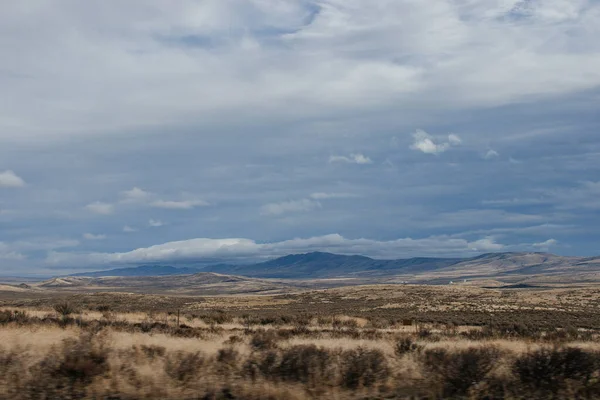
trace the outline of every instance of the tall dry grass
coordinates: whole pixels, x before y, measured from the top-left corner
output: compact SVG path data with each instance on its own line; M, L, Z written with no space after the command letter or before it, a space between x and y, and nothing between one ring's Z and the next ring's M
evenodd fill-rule
M78 315L47 311L0 310L0 398L17 400L44 399L315 399L452 398L562 398L567 399L600 398L600 344L594 335L572 331L532 332L532 336L511 336L513 331L477 329L445 329L425 325L408 332L388 326L376 329L370 321L348 318L311 318L252 321L221 315L181 318L179 327L175 325L169 315L125 315L103 312L78 310Z

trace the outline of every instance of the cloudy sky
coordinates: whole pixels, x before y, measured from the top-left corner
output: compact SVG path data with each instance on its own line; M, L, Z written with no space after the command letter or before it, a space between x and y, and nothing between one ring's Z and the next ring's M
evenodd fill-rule
M421 256L462 256L494 251L547 251L568 255L600 254L600 2L593 0L378 0L239 0L123 1L30 0L1 3L0 15L0 274L52 273L142 263L245 261L316 250L390 258Z

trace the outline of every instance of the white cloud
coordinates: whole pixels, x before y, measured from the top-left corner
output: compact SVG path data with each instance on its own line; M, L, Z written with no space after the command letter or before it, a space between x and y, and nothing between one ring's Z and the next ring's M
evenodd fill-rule
M596 44L599 31L599 6L595 2L562 0L526 2L506 1L463 2L440 0L434 3L399 0L377 8L368 0L321 0L316 4L299 0L280 2L252 1L240 6L234 2L200 2L182 0L180 7L131 0L126 7L103 7L100 3L84 7L55 6L50 10L41 5L32 5L25 14L16 3L5 6L0 18L6 50L5 69L35 78L34 82L4 77L3 94L14 102L7 104L6 122L30 135L79 134L100 128L114 129L143 124L158 126L180 120L182 125L251 108L258 116L333 115L341 111L399 110L412 105L434 111L469 107L482 108L595 88L600 84L600 62ZM35 25L40 35L23 35L19 27ZM77 42L64 40L74 26L79 33ZM46 88L44 96L32 96L39 85ZM19 136L11 128L0 135ZM525 12L514 4L531 4ZM57 100L49 104L50 93Z
M546 201L552 204L558 209L600 209L600 181L585 181L579 183L579 185L575 187L561 187L541 190L543 191Z
M209 203L205 201L199 200L172 201L159 200L152 203L151 202L151 206L157 208L171 209L182 210L187 210L192 209L196 207L200 207L209 206Z
M485 159L488 160L495 158L499 156L499 153L496 151L492 149L489 149L484 156Z
M162 221L158 220L150 219L148 223L149 226L152 227L160 227L164 226L164 223Z
M340 254L360 254L378 258L392 259L427 255L432 256L441 255L470 255L482 252L501 250L505 247L488 237L473 242L463 239L443 236L418 239L407 238L388 241L380 241L368 239L348 239L336 234L302 239L301 238L271 243L258 243L250 239L240 238L217 239L201 238L167 243L122 253L101 253L79 254L53 252L48 255L47 262L53 265L71 265L129 264L149 262L179 262L204 260L238 260L271 258L289 254L316 251L325 251Z
M348 156L340 156L334 155L330 156L329 161L330 163L341 162L359 164L370 164L373 162L370 158L359 153L353 153Z
M118 192L136 185L137 195L147 194L142 188L157 192L150 197L134 197L146 207L159 200L184 200L169 189L209 190L228 204L216 213L221 220L210 225L216 234L238 230L240 236L273 237L290 233L284 228L254 224L251 207L257 212L260 205L283 199L327 200L309 195L311 190L331 191L346 188L374 197L373 210L365 210L364 234L385 235L392 221L411 224L420 218L447 218L456 226L465 223L462 215L447 216L458 207L475 207L482 197L479 188L486 187L485 198L521 196L528 184L542 188L551 183L591 179L598 163L590 157L587 171L556 159L561 175L552 178L539 156L598 151L596 129L590 116L600 79L600 2L574 0L530 1L527 12L512 9L517 1L387 1L384 6L366 0L264 1L235 2L182 0L176 8L164 2L131 0L118 7L104 7L101 2L58 4L52 8L33 1L24 13L20 2L5 2L1 11L2 45L0 159L36 189L12 191L0 206L15 210L15 216L0 215L0 226L8 219L19 230L35 224L48 233L53 223L38 223L60 208L72 213L60 232L109 232L96 225L82 229L74 210L96 199L114 203L114 212L126 211ZM440 133L458 132L468 148L479 149L480 166L465 158L456 169L429 162L412 169L409 147L413 141L406 127L430 128L433 135L415 148L423 159L445 158L461 140L457 135L436 136ZM304 235L329 229L355 233L360 223L356 207L334 209L318 221L303 221L296 228ZM571 204L572 222L586 227L598 222L593 212L593 196ZM505 140L504 135L549 125L560 126L551 140ZM114 218L117 229L128 222L144 230L149 217L168 219L162 211L144 209L125 219ZM489 143L496 144L503 160L512 154L528 163L521 166L481 161ZM479 227L503 226L514 221L495 218L490 221L480 213L465 222ZM414 185L451 185L448 195L414 193ZM389 132L398 132L401 149L387 149ZM448 232L438 226L412 227L409 232ZM252 162L265 165L239 173L238 165ZM368 161L370 155L379 168L350 164ZM341 158L327 168L322 168L331 154ZM36 144L34 152L19 143L27 139ZM552 215L540 215L539 222L556 222ZM522 211L544 214L547 206ZM319 9L309 19L308 3ZM483 126L503 127L473 134ZM457 193L472 193L464 204ZM179 233L191 231L191 218ZM589 240L577 248L589 252ZM383 168L385 158L395 170ZM564 205L574 194L565 193ZM105 198L104 189L117 198ZM486 185L492 175L496 184Z
M25 187L25 181L11 170L7 170L0 173L0 187L14 188Z
M410 148L413 150L420 151L427 154L440 154L448 150L451 146L455 146L461 144L462 140L458 136L454 134L450 134L448 137L448 142L441 142L441 143L434 138L426 132L420 129L418 129L413 135L414 141Z
M98 234L86 233L84 235L83 233L83 238L87 240L102 240L106 239L106 235L102 234Z
M26 259L27 257L23 254L20 253L16 251L10 246L6 243L0 242L0 260L11 261L21 261Z
M76 247L81 243L77 240L69 239L61 239L42 237L37 237L28 240L18 241L10 243L11 247L16 250L21 252L34 251L38 251L43 250L45 251L58 249Z
M122 203L143 204L156 208L180 210L189 210L198 207L209 206L210 204L205 201L196 199L192 200L175 201L158 199L159 200L150 201L156 196L152 193L136 187L121 193Z
M320 203L316 201L308 199L302 199L296 200L287 201L276 203L270 203L265 205L261 207L261 214L264 215L276 216L288 213L307 212L321 207Z
M452 145L459 145L462 143L462 139L458 136L455 134L449 134L448 136L449 144Z
M153 194L137 187L135 187L130 190L125 191L121 192L122 200L120 200L124 203L145 203Z
M484 235L487 237L494 235L499 235L504 237L508 235L515 235L520 236L524 235L535 236L543 236L552 232L564 235L567 234L572 234L581 229L574 225L547 224L534 225L521 227L496 228L484 229L479 229L462 232L451 236L456 237L470 237L475 235L479 236Z
M114 206L111 204L106 203L96 201L98 202L91 203L85 206L86 209L91 212L96 214L105 215L109 215L114 213Z
M37 237L29 240L25 240L10 242L0 242L0 260L19 261L29 259L25 253L33 251L53 251L59 249L69 248L78 246L80 244L78 240L64 239L60 239L44 237Z
M488 252L499 251L503 250L505 246L503 244L497 243L493 237L487 237L470 243L471 248L473 251L484 252Z
M310 198L316 200L334 199L341 198L349 198L356 197L358 196L350 193L333 193L317 192L312 194L311 193Z
M540 198L518 198L504 199L488 200L484 200L480 203L483 205L494 206L508 206L527 205L546 204L550 203L550 199L546 198L538 197Z
M543 251L547 251L552 247L556 246L559 242L555 239L549 239L543 242L533 244L532 247L539 249Z
M123 232L128 233L137 232L137 229L134 228L126 225L126 226L123 227Z

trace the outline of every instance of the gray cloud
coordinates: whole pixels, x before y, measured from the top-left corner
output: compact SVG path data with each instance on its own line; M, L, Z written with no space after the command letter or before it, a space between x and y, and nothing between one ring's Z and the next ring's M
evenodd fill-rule
M307 212L321 207L321 204L317 201L312 200L308 199L302 199L298 200L293 200L275 203L270 203L265 205L261 207L261 214L269 216L276 216L288 213Z
M114 213L114 207L112 204L96 201L85 206L86 209L91 212L96 214L105 215L109 215Z
M311 193L310 198L311 198L315 200L336 199L340 199L347 198L359 197L357 195L349 193L331 193L321 192Z
M104 240L82 240L77 247L64 247L59 254L122 254L188 238L247 238L255 243L282 243L296 237L319 238L334 231L344 238L371 238L353 250L379 254L382 245L399 237L458 239L461 248L488 251L541 248L552 237L551 251L579 254L596 254L600 219L597 209L600 143L597 109L600 90L600 3L562 0L519 2L395 1L379 6L365 0L272 1L250 0L241 4L215 0L183 0L177 5L132 0L119 5L98 2L46 5L37 1L28 5L26 14L19 2L7 2L0 14L0 86L0 183L0 240L13 261L2 264L19 271L41 267L50 248L15 247L15 243L34 243L40 238L81 238L84 232L107 235ZM426 247L415 246L413 253L458 254L454 248L433 240ZM8 169L23 182L19 190L5 188Z
M373 162L370 158L359 153L353 153L348 156L333 155L328 158L330 163L342 162L346 163L363 164L370 164Z
M7 170L0 173L0 187L13 188L25 187L25 181L11 170Z
M161 227L165 225L162 221L153 219L150 219L148 222L148 226L151 227Z
M122 196L121 202L126 203L144 203L150 199L153 195L153 194L137 187L133 187L132 189L121 192L121 198Z
M598 17L597 4L556 0L531 8L526 14L515 14L513 8L492 0L469 6L441 0L432 4L398 1L382 10L365 0L339 1L322 0L314 4L294 0L284 7L254 0L236 8L224 3L184 1L177 7L134 0L118 7L96 4L46 8L41 3L32 5L25 15L17 5L6 5L0 20L4 32L3 47L7 52L14 48L27 49L6 56L2 84L6 92L4 126L21 129L23 137L44 137L95 132L112 132L137 127L211 123L232 112L249 121L277 111L281 118L379 111L387 106L408 109L427 103L429 109L488 107L595 88L600 82L600 59L597 52ZM77 40L69 39L72 28L78 30ZM40 85L45 89L43 96L33 96ZM7 128L0 133L5 138L13 136ZM411 21L397 22L410 14ZM26 34L35 26L37 35Z
M85 233L82 235L84 239L89 240L102 240L106 239L106 235L100 234Z
M493 159L499 157L499 153L496 151L492 149L490 149L485 153L484 158L487 160Z
M340 254L363 254L378 258L399 258L420 255L437 255L441 254L460 255L476 254L482 252L510 249L515 247L528 248L546 248L557 243L554 239L530 245L509 246L496 242L493 237L486 237L473 241L447 237L434 237L419 239L406 238L388 241L379 241L367 239L349 239L337 234L332 234L324 236L267 243L258 243L252 240L243 238L214 239L202 238L167 243L122 253L102 253L76 254L52 252L46 261L49 265L72 265L83 264L96 266L106 264L131 264L161 262L191 262L219 260L241 261L267 259L292 253L300 253L312 251L328 251Z
M187 210L192 209L196 207L202 207L210 205L208 202L200 200L195 200L173 201L158 200L151 203L152 207L168 209L181 210Z

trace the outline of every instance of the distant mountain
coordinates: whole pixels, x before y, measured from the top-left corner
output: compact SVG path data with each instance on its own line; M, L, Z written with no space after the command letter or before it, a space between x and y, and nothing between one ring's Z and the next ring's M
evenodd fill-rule
M433 282L446 283L450 280L467 279L502 279L512 282L522 279L539 279L540 276L556 278L563 275L570 279L591 280L600 278L600 257L566 257L545 253L491 253L469 258L416 258L392 260L380 260L358 255L340 255L322 252L289 255L264 262L247 265L234 265L222 264L203 267L182 267L147 265L142 266L76 274L72 277L138 277L188 275L206 272L255 278L294 279L325 279L329 278L388 279L409 280L413 282Z
M378 260L358 255L340 255L322 252L313 252L311 253L289 255L260 263L245 265L237 265L221 264L203 267L182 267L147 265L142 266L72 274L73 277L105 277L109 276L126 277L185 275L194 274L200 272L211 272L261 278L298 279L331 278L343 276L367 276L371 277L392 275L396 273L418 273L448 267L465 259L445 258L417 258L394 260Z
M483 275L492 275L521 273L529 273L542 272L554 266L563 266L574 263L579 261L579 258L558 256L547 253L528 253L508 252L506 253L491 253L468 259L462 261L446 268L438 270L438 273L454 271L461 273L473 273Z
M321 252L314 252L310 253L289 255L253 265L208 267L204 270L252 277L269 278L292 279L327 278L355 276L375 276L388 275L396 273L412 273L433 270L453 265L463 260L451 258L417 258L394 260L378 260L363 256L355 255L350 256Z
M69 275L75 277L101 277L112 276L123 277L157 276L180 275L185 275L198 273L202 269L185 267L179 268L171 266L149 265L143 265L143 266L123 268L113 269L104 271L100 271L80 273Z

